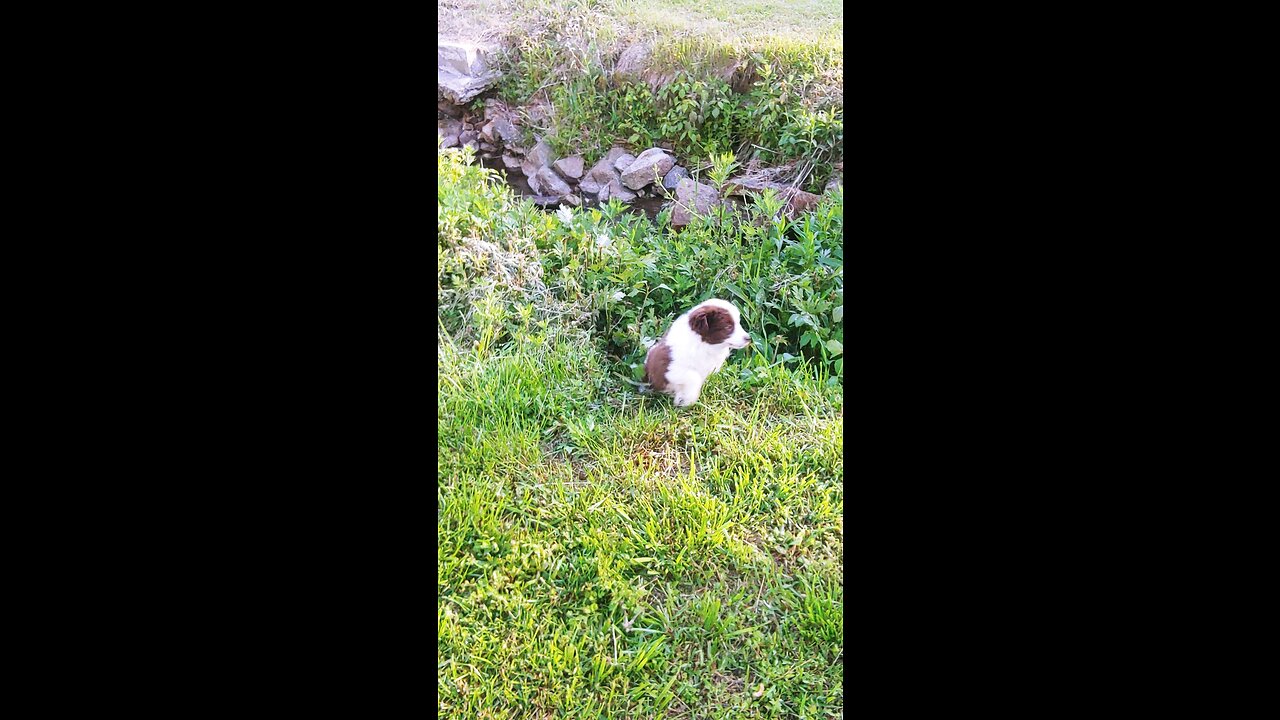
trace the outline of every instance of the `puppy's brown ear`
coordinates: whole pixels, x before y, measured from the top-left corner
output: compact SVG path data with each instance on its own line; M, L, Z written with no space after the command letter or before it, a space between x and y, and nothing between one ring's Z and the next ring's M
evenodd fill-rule
M733 319L729 312L722 308L716 307L703 307L692 313L689 320L692 329L701 336L704 341L710 344L716 344L726 341L733 331Z
M710 321L708 317L708 308L700 308L692 313L689 320L691 328L700 335L705 337L710 331Z

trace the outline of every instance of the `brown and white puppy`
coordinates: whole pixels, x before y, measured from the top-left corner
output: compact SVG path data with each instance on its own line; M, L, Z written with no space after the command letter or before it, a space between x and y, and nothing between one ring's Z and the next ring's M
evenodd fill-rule
M695 403L708 376L721 368L732 350L744 348L751 343L750 337L741 326L739 310L732 304L720 299L711 299L701 303L677 319L668 331L648 352L645 362L645 380L655 391L672 395L676 407L684 407Z

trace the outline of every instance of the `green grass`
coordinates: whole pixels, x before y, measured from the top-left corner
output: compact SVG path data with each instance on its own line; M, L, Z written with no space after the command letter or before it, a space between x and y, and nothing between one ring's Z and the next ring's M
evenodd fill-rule
M838 0L617 0L615 13L632 36L648 40L654 45L656 65L671 67L718 66L727 58L744 58L756 53L779 64L781 70L793 69L818 73L842 71L843 43L843 4ZM841 78L834 73L829 79L838 89Z
M838 0L618 0L617 5L622 16L658 30L682 30L742 37L779 37L840 43L843 24L843 3Z
M843 718L843 438L842 361L825 348L843 333L830 305L842 301L842 194L794 223L770 219L778 206L766 197L754 224L736 225L725 218L698 220L679 234L614 206L562 218L533 208L456 150L439 152L438 221L438 712L444 718ZM731 291L759 342L710 378L696 406L677 410L666 396L640 395L623 380L645 334L667 324L697 298ZM816 333L824 340L817 349L800 341Z
M580 58L589 59L603 51L618 50L640 41L651 45L656 54L687 67L721 55L720 50L731 49L742 57L750 53L777 54L777 59L823 56L829 63L843 65L843 4L837 0L504 0L496 3L474 0L440 0L437 17L442 26L453 29L470 27L475 34L490 30L511 40L555 35L574 46L560 49L577 52Z
M439 360L438 709L444 718L840 717L843 706L842 428L839 396L801 373L779 370L768 385L747 386L724 374L712 377L698 406L679 412L664 398L638 396L609 378L606 360L588 346L570 343L515 347L484 358L454 350L445 342Z

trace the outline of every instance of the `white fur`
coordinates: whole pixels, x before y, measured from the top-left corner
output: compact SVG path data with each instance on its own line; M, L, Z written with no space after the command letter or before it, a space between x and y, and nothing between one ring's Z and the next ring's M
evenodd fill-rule
M709 376L721 368L732 350L744 348L750 343L750 336L741 326L739 310L733 304L717 299L710 299L696 306L678 318L664 338L671 351L671 360L666 375L668 386L667 392L674 396L674 404L678 407L690 406L698 400L702 387ZM718 344L709 344L689 325L689 315L699 308L708 305L721 307L729 311L734 320L734 331L726 341Z

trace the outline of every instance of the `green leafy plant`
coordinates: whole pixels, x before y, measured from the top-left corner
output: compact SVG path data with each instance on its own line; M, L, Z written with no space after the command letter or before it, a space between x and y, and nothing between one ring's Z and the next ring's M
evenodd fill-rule
M743 312L743 323L758 341L745 363L756 366L806 362L835 378L843 375L843 192L837 193L793 223L781 214L785 202L770 190L756 197L741 218L724 212L695 220L679 234L668 232L661 215L656 223L624 211L619 202L577 216L574 226L542 246L544 267L560 280L561 300L589 305L594 318L593 329L606 350L631 368L637 380L641 374L646 340L659 337L673 318L709 296L732 300Z
M711 168L709 172L709 176L718 191L723 191L725 184L728 179L739 166L733 153L730 152L726 153L717 153L711 155Z

